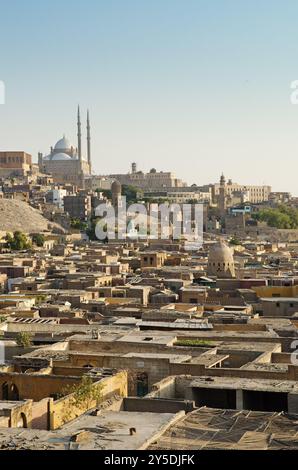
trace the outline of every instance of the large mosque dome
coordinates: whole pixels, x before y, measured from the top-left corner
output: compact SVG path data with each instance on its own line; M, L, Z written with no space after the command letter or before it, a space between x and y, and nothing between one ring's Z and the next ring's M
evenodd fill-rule
M56 150L66 150L70 151L72 147L73 149L74 147L70 142L64 135L63 138L59 140L56 144L54 148Z
M219 278L231 278L235 277L235 272L233 252L222 240L210 247L208 259L208 275L215 276Z

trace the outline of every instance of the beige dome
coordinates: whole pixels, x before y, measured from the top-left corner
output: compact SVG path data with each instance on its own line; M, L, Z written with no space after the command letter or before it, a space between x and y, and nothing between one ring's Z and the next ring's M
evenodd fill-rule
M229 247L222 241L219 242L210 247L209 254L209 261L214 261L212 260L223 262L233 262L233 253L230 247Z
M219 241L219 242L210 247L208 259L208 275L215 276L219 278L230 278L235 277L235 270L234 263L233 252L223 241Z

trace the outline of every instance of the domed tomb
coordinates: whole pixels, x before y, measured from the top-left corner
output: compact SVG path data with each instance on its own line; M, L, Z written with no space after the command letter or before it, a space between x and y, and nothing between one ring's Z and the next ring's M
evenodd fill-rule
M233 251L221 240L210 247L208 259L208 268L207 273L211 276L215 276L218 278L235 278L235 268L234 264Z

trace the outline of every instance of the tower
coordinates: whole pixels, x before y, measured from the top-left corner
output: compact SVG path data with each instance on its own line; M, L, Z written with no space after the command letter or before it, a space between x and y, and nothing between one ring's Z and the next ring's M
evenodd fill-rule
M39 171L41 171L42 173L43 165L43 155L40 151L38 154L38 161Z
M112 184L111 186L112 196L112 204L115 210L116 214L118 213L118 209L121 205L121 199L122 187L119 181L115 180Z
M91 135L90 126L89 109L87 112L87 155L89 167L89 172L91 175Z
M221 218L224 218L226 210L226 181L224 175L222 174L220 179L219 198L219 210Z
M137 165L134 161L131 166L131 170L132 174L135 174L137 171Z
M82 160L82 154L81 137L81 127L80 112L80 108L78 105L77 123L78 131L77 135L78 139L78 158L81 163Z

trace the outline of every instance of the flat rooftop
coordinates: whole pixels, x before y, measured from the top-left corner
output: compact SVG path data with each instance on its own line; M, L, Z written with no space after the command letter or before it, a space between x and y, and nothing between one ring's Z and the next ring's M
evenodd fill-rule
M193 320L189 321L181 320L173 322L151 321L138 321L137 326L141 329L162 329L181 330L179 329L186 330L213 330L213 325L206 320L201 320L195 321Z
M271 372L287 372L288 370L288 364L280 363L262 363L252 362L241 367L241 369L250 370L270 371Z
M168 353L170 354L162 353L139 353L131 352L124 355L122 356L124 357L128 357L128 358L132 357L148 359L169 359L170 362L178 362L178 363L190 361L193 357L189 355L182 355L174 354Z
M93 416L90 414L85 414L55 431L47 431L31 429L14 429L0 428L0 446L2 450L7 449L56 450L67 450L71 449L88 450L134 450L138 449L148 442L148 445L154 437L166 430L176 416L175 414L167 413L152 413L126 412L122 411L116 412L108 411L104 411L98 416ZM79 443L71 442L72 436L81 431L87 431L87 436ZM136 434L130 436L130 428L136 428Z
M232 377L201 376L195 378L190 382L190 386L194 388L230 389L237 390L264 391L268 392L291 393L298 393L298 381L262 379L251 379Z
M160 334L160 332L155 330L151 331L141 332L135 331L131 333L121 337L116 340L120 342L131 343L145 343L156 344L171 345L176 338L174 334L167 334L169 335Z
M19 406L25 403L27 401L23 400L20 400L22 401L0 401L0 411L3 410L7 409L11 409L17 406Z

